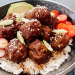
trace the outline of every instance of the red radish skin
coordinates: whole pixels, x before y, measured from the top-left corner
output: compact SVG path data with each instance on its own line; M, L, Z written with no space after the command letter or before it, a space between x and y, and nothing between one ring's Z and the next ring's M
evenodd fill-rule
M4 49L8 43L8 41L4 38L0 38L0 49Z
M5 50L1 50L0 48L0 58L4 57L5 55Z

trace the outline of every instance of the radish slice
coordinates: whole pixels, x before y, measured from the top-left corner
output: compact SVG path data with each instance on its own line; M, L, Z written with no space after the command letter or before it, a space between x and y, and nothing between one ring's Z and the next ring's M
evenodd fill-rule
M8 43L8 41L4 38L0 38L0 49L4 49Z
M1 50L0 48L0 58L4 56L5 54L5 50Z

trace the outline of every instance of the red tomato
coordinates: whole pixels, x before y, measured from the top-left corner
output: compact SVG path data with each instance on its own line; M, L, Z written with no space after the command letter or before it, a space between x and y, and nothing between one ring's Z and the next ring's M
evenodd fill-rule
M61 24L62 23L65 22L67 19L67 15L65 14L59 14L61 15L57 16L57 18Z
M54 15L56 18L59 14L60 13L56 10L52 10L51 13L54 13Z
M69 21L65 21L64 24L71 26L73 24Z
M70 37L74 37L75 35L75 25L67 25L63 23L59 23L56 27L56 29L64 29L69 32L67 33Z
M4 49L8 43L8 41L4 38L0 38L0 49Z
M68 26L67 25L63 23L59 23L56 27L55 29L66 29L64 30L68 31Z
M69 34L67 34L71 37L74 37L75 35L75 25L71 25L73 26L69 26Z

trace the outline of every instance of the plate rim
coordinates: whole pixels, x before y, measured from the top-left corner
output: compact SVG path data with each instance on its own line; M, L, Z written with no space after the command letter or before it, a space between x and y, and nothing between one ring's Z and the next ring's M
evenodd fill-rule
M74 63L70 65L67 69L63 70L60 72L55 75L65 75L72 71L75 67L75 61ZM58 4L66 8L72 12L74 15L75 13L72 9L65 5L61 3L55 1L49 0L37 0L40 1L47 1ZM0 7L0 8L6 5L8 5L14 3L19 2L32 1L38 1L36 0L18 0L20 1L15 1L7 3L1 6Z

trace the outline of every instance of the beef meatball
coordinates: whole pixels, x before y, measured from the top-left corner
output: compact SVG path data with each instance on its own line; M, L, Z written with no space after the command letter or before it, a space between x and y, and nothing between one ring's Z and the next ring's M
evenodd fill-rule
M66 34L60 33L62 34L56 34L53 38L51 44L51 45L53 49L58 51L63 50L63 47L64 49L67 45L70 39L70 37Z
M12 13L9 13L9 14L5 16L3 20L11 19L12 20L15 22L16 20L16 15Z
M58 24L59 22L57 18L55 17L51 17L50 25L48 26L52 29L56 29L55 28Z
M24 38L25 38L26 42L30 42L37 38L37 36L38 38L40 34L41 36L41 32L42 28L41 24L38 20L34 19L36 20L32 20L27 23L23 24L20 28L20 32L21 31Z
M51 54L49 50L47 50L47 49L43 43L37 39L31 43L29 47L29 54L30 58L31 58L39 64L41 64L47 62L50 58Z
M20 30L20 27L26 22L18 21L16 23L16 29L19 30Z
M12 13L9 13L9 14L5 16L3 20L8 20L9 19L13 20L13 24L5 26L1 26L0 24L0 38L5 38L9 40L15 37L16 37L16 15Z
M29 11L25 14L25 18L30 19L35 19L39 20L42 24L44 24L48 25L51 19L50 12L48 8L47 7L38 5L38 6L33 8L33 9Z
M8 40L13 38L14 37L15 37L14 29L15 29L14 25L12 23L11 25L5 26L0 25L0 38L4 38L8 39Z
M12 39L5 48L5 51L7 58L8 59L15 62L19 62L25 60L25 59L27 56L28 52L26 46L27 45L22 44L19 40L15 38L16 39Z
M42 38L47 41L49 42L52 31L47 25L43 25L42 28Z

